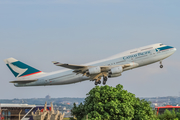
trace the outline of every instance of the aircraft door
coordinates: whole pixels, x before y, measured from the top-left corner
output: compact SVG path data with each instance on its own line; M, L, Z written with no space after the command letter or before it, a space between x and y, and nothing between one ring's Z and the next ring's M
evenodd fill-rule
M49 79L46 79L45 82L45 84L48 84L49 83Z
M152 53L153 57L156 56L156 52L157 53L155 49Z

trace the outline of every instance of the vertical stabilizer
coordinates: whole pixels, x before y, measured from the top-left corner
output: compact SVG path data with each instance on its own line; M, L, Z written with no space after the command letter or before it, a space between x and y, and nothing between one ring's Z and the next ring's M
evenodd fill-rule
M24 77L28 76L35 75L42 73L43 73L43 72L28 65L24 63L13 58L7 58L9 59L5 59L4 61L10 70L14 75L16 78Z

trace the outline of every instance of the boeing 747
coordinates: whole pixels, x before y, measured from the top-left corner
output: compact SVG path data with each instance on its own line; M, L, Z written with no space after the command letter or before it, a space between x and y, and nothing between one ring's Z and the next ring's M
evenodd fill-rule
M12 73L13 73L17 80L13 81L10 81L10 83L14 83L15 87L36 86L57 85L59 85L70 84L87 80L94 81L95 85L101 84L101 78L103 78L103 84L105 85L108 79L108 78L119 77L125 71L139 67L151 64L156 62L160 62L160 68L163 68L162 61L163 60L168 57L172 55L176 50L174 47L162 44L163 43L157 43L159 44L155 44L131 50L124 52L118 54L102 60L97 61L82 65L66 64L54 61L53 62L54 65L66 68L68 69L66 69L54 72L46 73L39 70L28 65L13 58L9 58L4 60L6 64Z

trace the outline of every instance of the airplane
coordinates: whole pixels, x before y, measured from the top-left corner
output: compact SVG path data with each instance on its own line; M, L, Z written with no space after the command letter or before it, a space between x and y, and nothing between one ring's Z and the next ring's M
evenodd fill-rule
M154 63L156 62L160 62L160 68L163 68L162 61L163 60L168 57L172 55L176 50L176 48L168 45L165 45L161 43L157 43L157 44L150 45L131 50L126 51L110 57L105 59L85 64L84 65L66 64L54 61L53 62L54 65L66 68L62 70L53 72L46 73L41 71L26 64L13 58L9 58L4 60L4 61L12 73L13 73L17 80L13 81L10 81L10 83L14 83L14 86L18 87L33 86L59 85L70 84L79 82L87 80L94 81L95 85L101 84L101 78L103 78L103 85L105 85L109 77L110 78L119 77L125 71L129 70Z

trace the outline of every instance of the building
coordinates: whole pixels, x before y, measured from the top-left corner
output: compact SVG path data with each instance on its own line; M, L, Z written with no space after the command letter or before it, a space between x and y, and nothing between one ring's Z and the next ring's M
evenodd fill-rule
M50 95L48 95L44 98L47 100L51 99Z
M32 112L35 113L39 108L40 110L44 108L44 106L31 105L25 104L1 104L1 114L3 118L4 116L4 120L20 120L18 119L25 120L33 120L32 113ZM48 106L47 109L48 110L52 109Z
M47 110L47 101L44 106L44 109L41 110L39 109L35 112L36 113L32 112L33 119L36 120L63 120L65 114L63 112L63 114L57 110L57 111L54 110L52 102L51 105L51 109L49 110Z
M166 109L170 111L172 111L174 108L176 112L178 112L180 108L180 106L178 106L166 105L167 106L155 107L157 114L158 115L159 114L163 114Z

